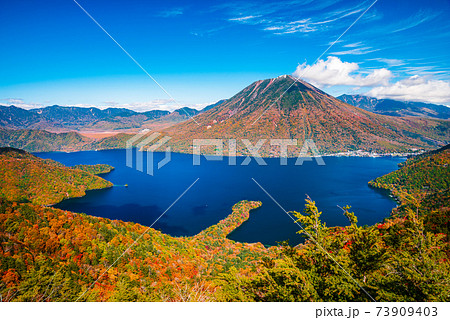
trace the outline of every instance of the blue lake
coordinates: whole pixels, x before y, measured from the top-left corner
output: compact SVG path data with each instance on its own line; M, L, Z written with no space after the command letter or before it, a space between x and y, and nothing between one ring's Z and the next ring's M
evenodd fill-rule
M116 170L102 176L117 185L110 189L91 191L84 197L66 200L56 206L61 209L86 213L90 215L135 222L149 226L198 178L197 183L167 211L153 227L173 236L191 236L216 223L231 213L231 206L241 200L262 200L262 207L252 212L250 219L228 237L234 240L245 242L261 242L267 245L273 245L280 241L287 240L292 244L298 244L303 240L297 233L298 227L260 188L252 179L253 177L285 210L303 210L306 194L315 200L328 226L347 225L348 221L337 206L351 205L361 225L376 223L389 216L391 209L397 205L386 193L370 188L367 183L372 179L395 170L403 158L392 158L324 157L325 166L320 166L314 161L306 161L300 166L295 166L295 159L289 159L287 166L280 166L280 159L265 159L266 166L258 166L253 158L248 166L239 165L245 158L237 158L237 166L229 166L227 158L221 161L209 161L202 157L200 165L193 165L193 155L173 154L171 161L160 169L155 171L153 176L147 174L126 166L126 150L106 150L69 153L37 153L36 156L55 160L69 166L77 164L96 164L101 163L113 165ZM155 164L163 158L164 153L155 153Z

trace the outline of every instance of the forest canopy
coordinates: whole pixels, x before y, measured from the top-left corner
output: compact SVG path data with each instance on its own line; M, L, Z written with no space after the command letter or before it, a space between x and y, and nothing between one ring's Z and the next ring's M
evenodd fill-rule
M450 290L450 273L448 236L449 218L448 186L443 180L448 173L449 151L445 149L409 160L397 171L375 180L371 185L389 189L401 203L384 222L371 226L358 226L357 214L348 206L342 207L342 214L349 219L348 226L328 227L320 220L322 214L313 199L306 198L303 210L290 212L302 227L298 232L306 241L295 248L286 243L268 248L259 243L239 243L226 238L228 234L248 219L251 211L264 204L253 201L242 201L236 204L226 218L192 237L173 237L136 223L113 220L65 211L45 206L69 197L82 195L89 188L110 187L111 183L91 173L103 167L87 167L69 168L50 160L43 160L23 151L3 147L0 151L1 170L0 199L0 293L1 301L373 301L448 301Z

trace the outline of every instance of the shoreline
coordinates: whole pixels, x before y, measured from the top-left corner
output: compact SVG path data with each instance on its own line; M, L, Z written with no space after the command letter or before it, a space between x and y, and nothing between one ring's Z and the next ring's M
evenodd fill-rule
M334 153L327 153L319 155L310 155L308 154L304 156L307 157L315 158L322 157L369 157L373 158L390 157L394 157L405 158L419 155L427 152L427 150L420 150L416 152L399 152L383 153L371 152L360 150L355 151L345 151ZM94 149L86 150L66 151L59 150L51 151L45 151L29 152L35 155L39 154L50 153L65 153L88 152L110 151L115 150L127 150L127 148L107 148L103 149ZM222 156L218 156L214 154L202 153L199 155L203 156L224 157L231 157L225 154ZM279 156L263 156L256 158L268 159L272 159L283 158ZM171 153L179 154L194 155L193 153L184 152L176 151L171 151ZM249 156L252 157L254 156L243 154L237 154L236 157L245 157ZM297 156L287 156L286 159L295 159L300 158ZM164 151L154 151L154 153L164 153ZM428 150L428 151L437 150L437 149ZM137 149L135 146L133 149Z
M180 235L178 236L159 230L162 233L175 238L192 238L194 239L199 237L224 238L232 240L227 237L241 227L250 217L250 211L258 208L262 206L262 202L258 200L255 201L242 200L232 205L232 212L223 219L214 224L207 227L196 234L188 236L184 235ZM76 213L82 213L94 217L99 217L107 219L128 222L137 223L145 226L149 226L131 220L115 219L107 218L93 214L57 208L57 205L67 200L74 198L82 198L92 191L96 191L118 187L115 183L113 186L98 189L86 190L85 194L77 197L66 198L57 203L50 205L51 207ZM345 152L347 153L329 154L323 155L323 157L334 157L359 158L368 157L373 154L369 153L361 153ZM370 182L366 182L370 188L382 190L386 192L386 196L392 199L398 207L399 203L393 196L392 198L391 190L371 186ZM406 154L394 153L396 154L375 154L378 157L405 157ZM250 209L241 216L242 212L238 214L234 211L239 207L245 207L245 203L249 205ZM250 244L259 243L266 247L271 247L275 245L266 244L262 241L250 242L231 240L240 243L248 243ZM375 223L380 223L385 219L392 217L392 210L396 207L394 206L391 210L387 211L385 217ZM123 151L128 149L103 149L106 150L112 150ZM111 182L105 176L104 180ZM187 153L173 152L179 154L185 154ZM239 158L245 158L245 156L239 156ZM223 159L220 161L227 161L227 159Z

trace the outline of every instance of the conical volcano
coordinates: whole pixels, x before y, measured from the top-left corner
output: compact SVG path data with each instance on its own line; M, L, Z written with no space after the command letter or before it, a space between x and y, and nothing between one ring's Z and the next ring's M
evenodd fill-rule
M296 153L306 139L312 139L321 153L332 153L359 150L371 152L405 152L412 149L427 149L446 144L449 139L449 121L407 117L394 117L376 114L350 105L337 99L308 83L285 75L276 78L256 81L229 99L225 100L211 109L196 116L195 118L169 128L164 132L172 137L171 143L176 151L189 152L193 139L235 139L240 140L247 139L255 143L260 139L298 139L298 148L293 148L292 153ZM279 156L278 149L266 142L261 149L261 156ZM240 145L237 154L247 154L244 146Z

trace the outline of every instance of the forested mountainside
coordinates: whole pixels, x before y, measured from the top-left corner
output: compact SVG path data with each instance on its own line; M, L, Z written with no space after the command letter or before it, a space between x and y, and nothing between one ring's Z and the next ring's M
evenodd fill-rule
M419 207L418 211L424 219L425 226L428 230L446 234L449 240L450 226L450 144L442 148L426 153L420 155L409 159L396 171L369 182L371 186L384 189L391 191L392 195L401 201L402 205L395 210L399 213L403 213L414 205ZM414 203L410 203L409 198L414 199ZM416 205L420 202L420 206Z
M60 133L53 133L41 130L9 130L0 128L0 147L9 147L23 149L30 152L66 151L75 151L79 150L89 143L93 142L93 139L83 136L76 132Z
M31 152L42 152L59 151L70 152L83 150L120 149L126 148L126 141L134 136L134 134L120 133L98 139L90 138L76 132L60 133L55 133L42 130L9 130L0 128L0 146L5 147L19 148Z
M275 249L266 249L260 244L242 244L226 239L219 232L191 237L175 238L141 225L128 222L117 221L28 204L11 203L5 200L0 200L0 230L2 249L0 257L0 293L3 301L76 301L79 297L81 301L206 301L215 300L214 295L217 288L213 281L220 273L227 272L231 269L242 275L257 272L258 262L262 257L271 256ZM230 218L240 223L247 218L249 210L260 204L251 202L241 202L234 207ZM110 268L109 268L137 238L137 243ZM104 273L106 273L89 289L90 285ZM216 228L221 229L220 223Z
M446 119L450 119L450 108L446 106L420 102L405 101L401 101L389 99L378 99L371 97L359 95L349 95L345 94L336 98L349 104L375 113L393 116L404 116L427 117Z
M303 212L291 212L315 240L311 241L305 233L300 232L306 239L305 243L292 248L285 244L269 248L256 244L238 243L225 238L231 231L248 219L250 210L260 207L260 202L242 201L235 205L228 217L193 237L172 237L138 224L89 216L30 203L24 196L19 202L11 194L12 184L1 184L0 191L7 197L0 200L0 292L2 301L291 301L369 301L373 298L378 301L448 301L450 290L449 244L442 232L431 223L424 223L431 211L423 210L423 201L413 193L401 198L403 210L395 210L392 217L373 226L359 226L355 215L348 206L343 208L343 214L349 218L349 226L327 228L320 220L321 213L311 198L307 200ZM47 160L41 160L42 164L29 172L29 179L43 179L46 173L45 165L61 171L62 176L84 173ZM7 150L3 154L33 168L35 159L23 151ZM39 193L53 192L61 197L67 192L57 184L43 183ZM445 210L449 202L434 205L436 210ZM54 203L51 199L42 197L42 204ZM446 163L433 161L430 166L441 165ZM412 165L407 163L399 171ZM431 170L432 174L440 174L435 170Z
M109 108L102 110L94 107L90 108L59 106L55 105L42 108L27 110L13 106L0 106L0 127L7 129L34 129L54 131L65 131L69 130L82 131L103 131L165 127L185 120L199 113L198 110L186 107L178 109L172 112L161 110L154 110L143 112L137 112L124 108Z
M298 139L298 145L289 149L291 156L298 155L306 139L312 139L321 153L333 153L359 149L371 152L404 152L416 148L431 149L447 143L450 139L450 122L445 120L408 117L392 117L373 113L347 104L300 80L294 83L295 79L289 76L282 76L277 78L257 81L235 95L196 117L163 130L172 139L168 142L176 151L191 152L193 139L238 139L237 154L249 154L247 149L239 139L249 139L253 145L260 139ZM272 146L267 142L260 148L262 156L279 156L279 148ZM206 152L213 153L213 147ZM224 152L228 151L227 143Z
M344 215L349 219L350 227L327 227L320 220L321 213L314 202L308 198L304 212L291 212L305 228L299 232L307 239L305 243L294 248L285 245L277 258L268 258L263 260L263 269L259 274L243 277L231 274L221 276L219 294L222 300L229 301L426 301L448 301L450 297L450 250L448 238L450 215L450 205L448 183L450 157L449 146L409 160L398 170L375 180L371 185L388 189L398 196L401 205L392 211L392 216L381 223L371 226L358 226L357 217L348 206L342 208ZM342 269L348 270L349 275L345 274ZM332 262L331 255L337 263Z
M112 187L111 183L93 174L77 168L71 169L65 167L61 164L52 160L44 160L37 157L24 151L11 148L0 148L0 195L11 201L29 201L36 204L47 205L54 204L68 198L84 196L86 190L91 190Z
M0 216L0 291L1 301L74 301L79 298L83 301L205 301L214 300L215 285L213 280L219 273L226 272L232 268L242 275L256 272L260 260L265 256L271 256L278 248L267 249L261 244L247 244L237 243L226 238L227 234L248 219L250 210L261 206L260 202L241 201L233 207L229 216L196 236L176 238L135 223L110 220L61 210L45 206L67 197L80 196L87 188L95 186L100 182L102 187L112 185L107 181L79 169L72 169L50 160L41 160L23 151L3 148L1 153ZM136 239L140 240L113 267L108 268ZM106 272L85 295L81 296L98 277ZM84 165L82 169L92 171Z
M404 163L402 163L400 169L370 182L371 186L391 190L395 195L404 192L418 196L421 198L432 193L444 191L450 189L450 169L449 165L450 161L450 144L435 151L425 153L409 159Z
M99 164L95 165L76 165L70 168L82 170L95 175L105 174L110 172L115 169L114 168L114 167L104 164Z

